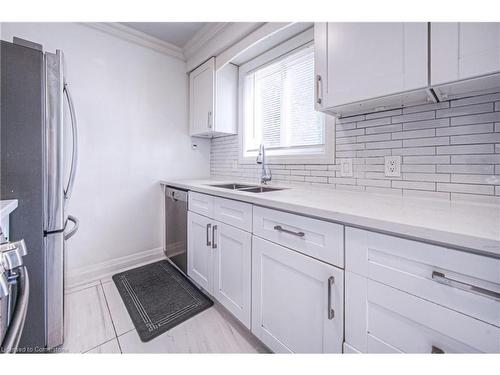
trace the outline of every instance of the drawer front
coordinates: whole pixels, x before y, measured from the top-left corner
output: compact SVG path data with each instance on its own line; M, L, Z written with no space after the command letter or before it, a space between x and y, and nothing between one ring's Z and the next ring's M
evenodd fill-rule
M242 229L248 232L252 232L252 205L250 204L233 200L214 197L214 218L219 221Z
M404 352L411 353L430 353L434 352L457 353L471 353L476 352L497 353L500 349L500 329L494 326L425 300L350 272L345 271L345 342L361 352L372 353Z
M390 286L394 286L403 291L454 310L496 326L500 328L500 301L493 293L500 293L500 260L441 247L352 228L346 228L346 270Z
M209 195L194 192L190 191L188 197L188 209L193 212L203 215L207 217L213 218L214 214L214 197Z
M408 353L430 353L434 352L457 353L468 353L475 352L496 353L500 352L500 329L496 327L393 288L367 279L367 300L366 315L368 352L375 352L374 348L370 348L374 338L402 351Z
M344 241L344 227L341 225L275 210L254 206L253 211L253 233L258 236L293 249L302 253L339 267L343 267L344 263L344 253L343 249Z

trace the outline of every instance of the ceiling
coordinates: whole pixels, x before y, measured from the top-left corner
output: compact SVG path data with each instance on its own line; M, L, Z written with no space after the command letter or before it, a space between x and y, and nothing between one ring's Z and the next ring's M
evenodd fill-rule
M175 45L181 48L183 48L190 39L203 27L208 23L203 22L125 22L121 24L157 38L161 40Z

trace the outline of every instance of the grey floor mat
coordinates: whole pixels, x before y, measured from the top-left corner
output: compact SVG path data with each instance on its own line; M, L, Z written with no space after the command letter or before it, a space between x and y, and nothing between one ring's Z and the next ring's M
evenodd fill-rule
M143 342L149 341L213 305L212 301L195 286L181 273L166 260L157 262L113 275L113 280L126 306L128 312L140 337Z

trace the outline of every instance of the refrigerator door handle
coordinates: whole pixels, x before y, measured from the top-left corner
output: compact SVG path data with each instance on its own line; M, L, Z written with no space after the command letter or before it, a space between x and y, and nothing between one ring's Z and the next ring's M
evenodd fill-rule
M68 240L69 239L78 231L79 227L79 220L75 217L71 215L68 215L68 221L70 221L73 223L73 227L69 232L65 233L64 234L64 240Z
M72 158L71 165L70 174L66 188L64 190L64 195L66 200L69 200L71 196L75 179L78 157L78 131L76 111L75 110L68 84L64 82L63 90L67 101L70 113L72 132L73 147L72 152Z

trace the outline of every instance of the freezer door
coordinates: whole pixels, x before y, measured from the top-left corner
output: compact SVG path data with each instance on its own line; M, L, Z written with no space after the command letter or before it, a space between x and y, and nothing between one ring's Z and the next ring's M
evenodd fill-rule
M44 176L44 190L46 206L44 229L46 233L54 232L63 230L65 222L64 211L64 190L63 185L64 181L63 170L63 86L63 68L62 53L58 50L56 54L48 53L44 54L45 70L45 137L44 151L45 155Z
M64 336L64 233L60 232L46 235L45 240L46 264L46 342L47 348L53 348L63 344Z

